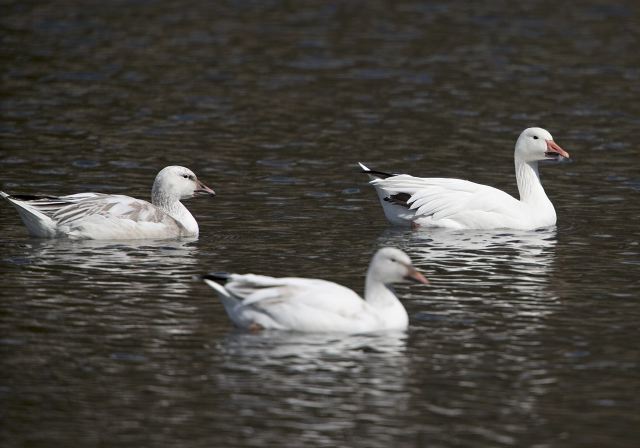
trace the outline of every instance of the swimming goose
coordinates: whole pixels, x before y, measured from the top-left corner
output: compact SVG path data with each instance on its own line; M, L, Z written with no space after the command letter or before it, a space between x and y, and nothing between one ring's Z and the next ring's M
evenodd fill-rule
M538 162L545 160L558 161L569 158L569 154L556 144L548 130L534 127L523 130L516 143L514 156L516 176L520 200L498 189L464 180L449 178L420 178L405 174L398 175L372 170L360 163L363 172L370 176L370 184L375 187L385 214L390 222L397 225L410 225L414 228L423 227L443 227L455 229L491 229L506 228L527 230L556 225L556 213L541 184L538 171Z
M264 329L273 329L306 332L334 332L359 333L386 330L402 330L408 328L408 315L390 285L407 279L427 284L426 278L414 268L409 257L397 248L381 248L373 257L366 276L364 300L352 290L338 284L320 279L298 278L279 278L250 274L210 274L203 276L204 281L217 292L228 315L235 325L241 328L256 331Z
M11 195L0 191L0 195L16 207L28 231L33 236L47 238L94 239L137 239L150 238L157 239L198 236L199 228L195 219L180 201L199 195L215 195L214 191L198 180L193 172L187 168L179 166L167 166L157 174L152 189L152 203L127 196L96 193L82 193L64 196L47 196Z

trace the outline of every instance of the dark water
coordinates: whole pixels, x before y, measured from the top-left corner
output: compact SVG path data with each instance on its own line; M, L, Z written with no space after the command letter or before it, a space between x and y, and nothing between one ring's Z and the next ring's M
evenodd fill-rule
M2 289L0 311L0 445L5 446L209 446L633 447L640 441L640 228L640 70L637 57L640 23L636 2L482 2L210 2L118 1L112 2L2 2L0 189L25 193L118 192L146 198L156 171L168 164L188 165L219 193L214 200L192 200L188 205L201 224L201 238L193 241L101 242L42 241L28 238L13 208L0 203ZM432 281L432 287L398 287L412 322L407 333L361 336L246 334L233 330L214 294L192 276L212 269L329 278L360 290L371 252L384 244L404 248ZM520 130L535 125L546 127L575 160L570 164L543 167L543 181L560 217L557 228L530 232L417 232L389 227L355 162L361 160L376 168L426 175L465 177L516 193L511 149Z

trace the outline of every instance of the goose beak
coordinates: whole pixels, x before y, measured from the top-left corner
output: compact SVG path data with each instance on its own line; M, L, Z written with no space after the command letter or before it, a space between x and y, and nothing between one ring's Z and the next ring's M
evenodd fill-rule
M200 196L205 195L214 196L217 194L212 189L208 187L200 181L198 179L196 182L196 188L194 191L193 195L196 196Z
M425 278L423 274L418 271L412 266L408 266L408 272L406 276L405 275L405 279L419 283L424 284L429 284L429 281Z
M552 140L546 140L547 150L545 153L545 156L550 159L557 160L559 159L558 155L563 157L567 159L570 157L568 153Z

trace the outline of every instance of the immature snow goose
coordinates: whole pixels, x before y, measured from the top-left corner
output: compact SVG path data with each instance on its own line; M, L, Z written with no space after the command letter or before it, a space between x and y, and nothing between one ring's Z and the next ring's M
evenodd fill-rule
M395 295L390 285L405 280L411 280L427 284L426 278L414 268L409 257L403 251L393 248L381 248L373 257L366 276L364 300L352 290L338 284L320 279L298 278L279 278L250 274L210 274L203 276L204 281L217 292L228 315L236 326L254 331L265 329L273 329L306 332L334 332L357 333L407 329L408 317L406 310Z
M397 175L371 170L360 163L363 172L369 175L378 195L386 217L393 224L417 227L444 227L456 229L490 229L507 228L527 230L556 225L556 213L541 184L538 171L538 162L544 160L558 161L569 158L569 154L553 141L551 134L545 129L534 127L523 130L516 143L514 158L517 183L520 196L520 201L498 189L464 180L449 178L420 178L405 174Z
M156 239L197 236L199 232L198 224L192 215L180 201L199 195L215 196L214 191L198 180L193 172L187 168L179 166L168 166L161 170L156 177L152 189L152 203L127 196L96 193L82 193L65 196L49 196L9 195L0 191L0 195L13 204L18 211L31 236L49 238L98 239L136 239L151 238Z

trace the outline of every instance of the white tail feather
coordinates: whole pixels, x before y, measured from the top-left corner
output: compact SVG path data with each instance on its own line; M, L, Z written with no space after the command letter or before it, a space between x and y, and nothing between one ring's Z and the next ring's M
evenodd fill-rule
M204 281L207 285L213 289L219 294L224 297L228 298L232 298L231 294L224 288L224 286L214 281L208 279L204 279Z
M359 165L361 169L365 172L372 171L362 163L360 162L358 162Z
M22 201L12 198L4 192L0 192L0 195L14 206L18 212L29 233L34 236L46 238L54 236L56 233L56 223L49 217L39 211L35 208Z
M204 282L218 293L220 299L226 311L229 316L235 316L234 309L241 302L228 292L224 286L214 281L208 279L204 279Z

